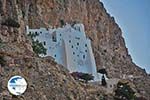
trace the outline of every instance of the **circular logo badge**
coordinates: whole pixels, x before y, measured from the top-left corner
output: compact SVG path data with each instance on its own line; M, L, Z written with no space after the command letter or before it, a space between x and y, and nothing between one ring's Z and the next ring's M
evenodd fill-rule
M24 93L27 88L27 83L25 79L23 77L19 76L13 76L13 78L12 76L8 82L7 86L9 91L10 91L11 94L16 95L20 95Z

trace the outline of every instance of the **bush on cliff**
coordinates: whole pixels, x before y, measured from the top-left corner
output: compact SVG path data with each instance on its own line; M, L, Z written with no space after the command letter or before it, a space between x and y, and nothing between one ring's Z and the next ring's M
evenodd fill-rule
M43 43L38 41L39 40L34 40L35 37L39 35L40 34L34 33L30 33L27 35L31 38L32 42L32 47L34 52L38 55L42 54L46 55L46 53L47 49L44 47Z
M85 80L86 83L89 81L94 79L94 75L93 77L91 74L79 72L74 72L70 74L76 79L81 79Z
M3 25L13 27L19 28L20 26L20 24L18 22L11 18L6 19L3 23L2 21L1 25Z
M117 100L135 100L135 93L128 83L127 81L127 83L119 82L118 81L117 88L115 91L115 95L114 99Z

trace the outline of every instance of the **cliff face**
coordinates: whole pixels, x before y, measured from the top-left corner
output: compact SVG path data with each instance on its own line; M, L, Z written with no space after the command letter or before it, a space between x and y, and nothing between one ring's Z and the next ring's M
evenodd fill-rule
M125 45L125 42L122 36L122 32L120 28L113 17L108 14L102 3L97 0L0 0L0 23L2 23L9 17L10 17L20 23L20 28L15 28L9 27L2 25L0 25L1 28L0 33L0 38L3 42L14 45L18 45L15 47L11 47L15 49L17 48L21 48L21 54L28 55L28 56L33 55L30 41L26 38L25 31L25 25L29 25L30 28L49 27L57 27L61 26L60 20L63 20L64 22L72 24L73 23L83 23L85 26L86 33L88 37L92 40L92 45L96 61L96 64L98 69L102 68L106 68L108 73L108 76L112 78L122 78L123 76L132 75L136 77L140 77L139 80L141 79L144 80L140 83L142 84L149 84L149 78L145 71L137 66L133 63L131 57L128 53L128 51ZM137 89L139 90L139 94L141 89L142 93L142 94L148 97L150 93L150 91L143 85L141 87L139 82L138 84L138 80L134 80L135 84L137 84ZM9 51L7 50L7 48L5 52Z

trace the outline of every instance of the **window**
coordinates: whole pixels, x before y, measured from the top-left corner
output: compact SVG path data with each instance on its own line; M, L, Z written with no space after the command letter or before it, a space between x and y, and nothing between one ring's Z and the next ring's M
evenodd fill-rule
M71 40L69 40L69 43L71 43Z
M35 35L38 36L39 35L38 32L35 32Z
M85 55L83 55L83 59L85 59Z
M56 54L53 56L56 57Z
M42 34L42 32L39 33Z
M46 45L46 42L44 40L43 44Z
M53 42L56 42L56 38L57 37L53 36L52 37Z
M75 52L73 52L73 55L75 55Z
M76 44L79 45L79 43Z
M60 35L61 37L61 34Z
M85 44L85 47L87 47L87 44Z
M57 42L56 33L55 31L52 35L52 40L53 42Z
M73 44L72 47L73 49Z
M87 52L87 50L84 51Z

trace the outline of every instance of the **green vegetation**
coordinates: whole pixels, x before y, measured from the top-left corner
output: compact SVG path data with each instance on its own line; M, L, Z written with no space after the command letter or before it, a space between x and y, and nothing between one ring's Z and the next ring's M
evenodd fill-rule
M4 59L4 57L0 55L0 65L4 66L6 62Z
M102 68L104 69L100 69L96 72L107 75L107 73L106 69Z
M40 34L37 33L30 33L27 35L31 38L32 42L32 47L34 52L38 55L42 54L46 55L46 52L48 50L44 47L43 43L38 41L39 40L34 40L34 38Z
M91 75L91 74L79 72L74 72L70 74L76 79L83 79L87 84L88 82L89 81L94 79L94 76Z
M83 73L80 78L84 80L85 80L86 83L91 80L95 79L94 78L91 74L85 73Z
M1 25L6 25L7 26L19 28L20 26L20 24L16 21L11 18L6 19L3 23L2 21Z
M128 82L124 83L122 82L118 82L117 87L117 89L115 91L115 95L114 99L117 100L135 100L135 93L131 87L130 86Z

